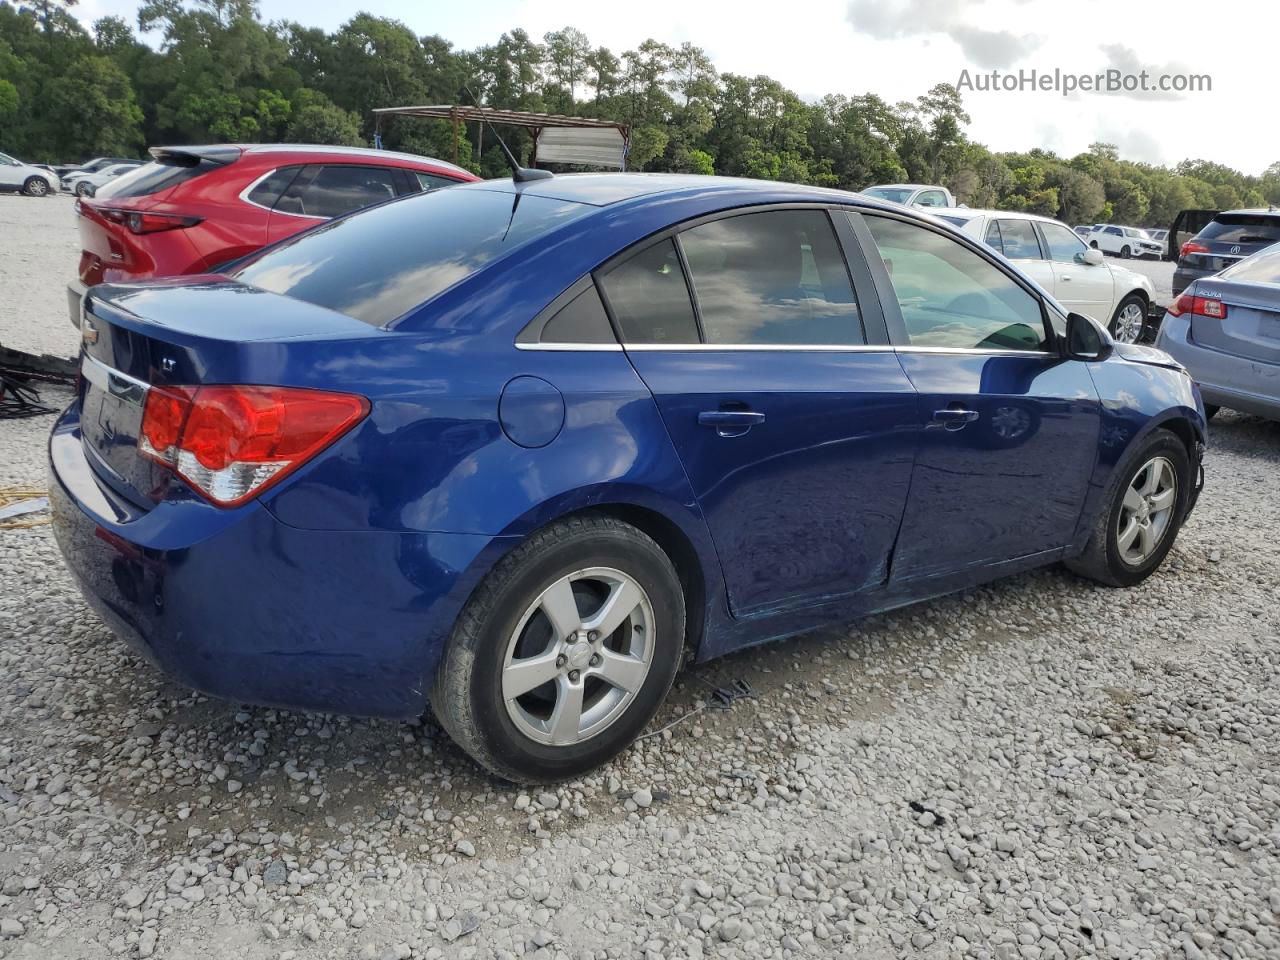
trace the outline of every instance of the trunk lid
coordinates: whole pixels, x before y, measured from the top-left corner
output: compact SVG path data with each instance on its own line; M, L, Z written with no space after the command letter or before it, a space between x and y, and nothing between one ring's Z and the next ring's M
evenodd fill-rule
M219 277L191 277L140 285L101 285L86 295L80 386L82 444L95 469L117 492L144 508L164 497L174 475L138 451L145 400L152 386L223 383L289 385L283 382L289 345L308 341L368 337L381 333L361 322L326 309Z
M1240 357L1273 364L1280 364L1280 284L1235 282L1209 278L1198 282L1194 291L1196 295L1221 301L1226 307L1226 317L1219 318L1193 314L1191 321L1191 338L1199 345Z

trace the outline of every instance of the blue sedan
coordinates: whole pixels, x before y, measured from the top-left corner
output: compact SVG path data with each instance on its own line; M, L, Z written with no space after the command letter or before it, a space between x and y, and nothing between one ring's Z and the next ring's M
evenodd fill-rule
M681 176L581 175L470 184L386 203L270 247L224 274L93 288L83 302L80 394L55 425L49 447L57 542L89 603L112 629L172 677L216 696L283 707L409 718L430 707L456 741L489 770L515 781L550 781L576 776L621 752L652 719L681 664L909 603L1057 561L1108 586L1135 586L1162 563L1199 492L1206 423L1198 390L1180 365L1155 349L1115 343L1092 320L1065 311L996 253L925 214L846 193L782 184Z

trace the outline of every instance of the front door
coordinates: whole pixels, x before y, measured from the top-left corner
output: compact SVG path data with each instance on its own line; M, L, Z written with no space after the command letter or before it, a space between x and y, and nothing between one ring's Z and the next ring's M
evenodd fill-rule
M780 209L734 215L705 222L652 244L597 276L634 367L651 390L695 492L719 554L733 613L741 615L829 600L886 583L890 554L906 501L919 414L914 391L885 337L880 309L859 304L829 213L822 209ZM852 265L861 287L872 288L864 263Z
M1038 225L1043 243L1053 267L1055 285L1050 288L1057 300L1068 310L1092 317L1104 327L1110 326L1115 284L1110 267L1104 263L1090 264L1083 259L1087 247L1075 232L1060 224L1041 220Z
M923 429L892 573L895 582L929 577L1052 551L1070 543L1094 466L1100 421L1098 398L1086 366L1058 355L1041 299L988 256L930 227L886 216L866 215L865 223L882 259L875 266L890 335L898 342L900 362L918 393Z

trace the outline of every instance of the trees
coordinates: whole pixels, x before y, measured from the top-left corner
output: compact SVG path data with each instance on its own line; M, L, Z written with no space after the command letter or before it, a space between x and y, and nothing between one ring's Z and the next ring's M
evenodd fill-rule
M705 50L687 41L676 46L649 39L619 54L597 45L572 25L548 32L539 40L516 28L475 50L457 50L442 36L420 36L399 20L359 12L334 31L262 19L255 0L140 0L135 27L159 35L158 49L138 41L126 18L103 17L88 32L68 11L69 0L0 0L0 139L5 149L31 160L69 160L97 153L137 153L146 145L217 140L270 141L282 139L351 144L373 140L375 107L420 103L480 103L516 109L597 116L633 125L630 168L773 178L851 189L904 180L942 183L968 205L1035 211L1078 223L1107 218L1166 227L1180 209L1280 203L1280 161L1257 178L1206 160L1188 159L1172 170L1123 160L1114 144L1098 143L1071 159L1043 151L996 154L968 138L969 117L956 87L939 83L911 101L891 105L876 94L830 95L809 103L771 77L719 73ZM456 132L447 121L395 118L380 127L386 147L458 159L483 175L502 176L507 169L490 131L476 123ZM528 158L532 142L527 130L502 131L517 156Z

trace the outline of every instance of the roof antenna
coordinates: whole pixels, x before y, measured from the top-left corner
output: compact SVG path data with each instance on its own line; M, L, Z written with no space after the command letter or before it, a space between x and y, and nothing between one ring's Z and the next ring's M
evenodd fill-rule
M463 86L472 99L478 109L482 111L483 121L495 137L506 160L512 171L513 180L517 183L554 178L552 171L533 168L527 168L520 166L514 155L501 136L487 117L488 108L481 105L468 85L464 80Z

